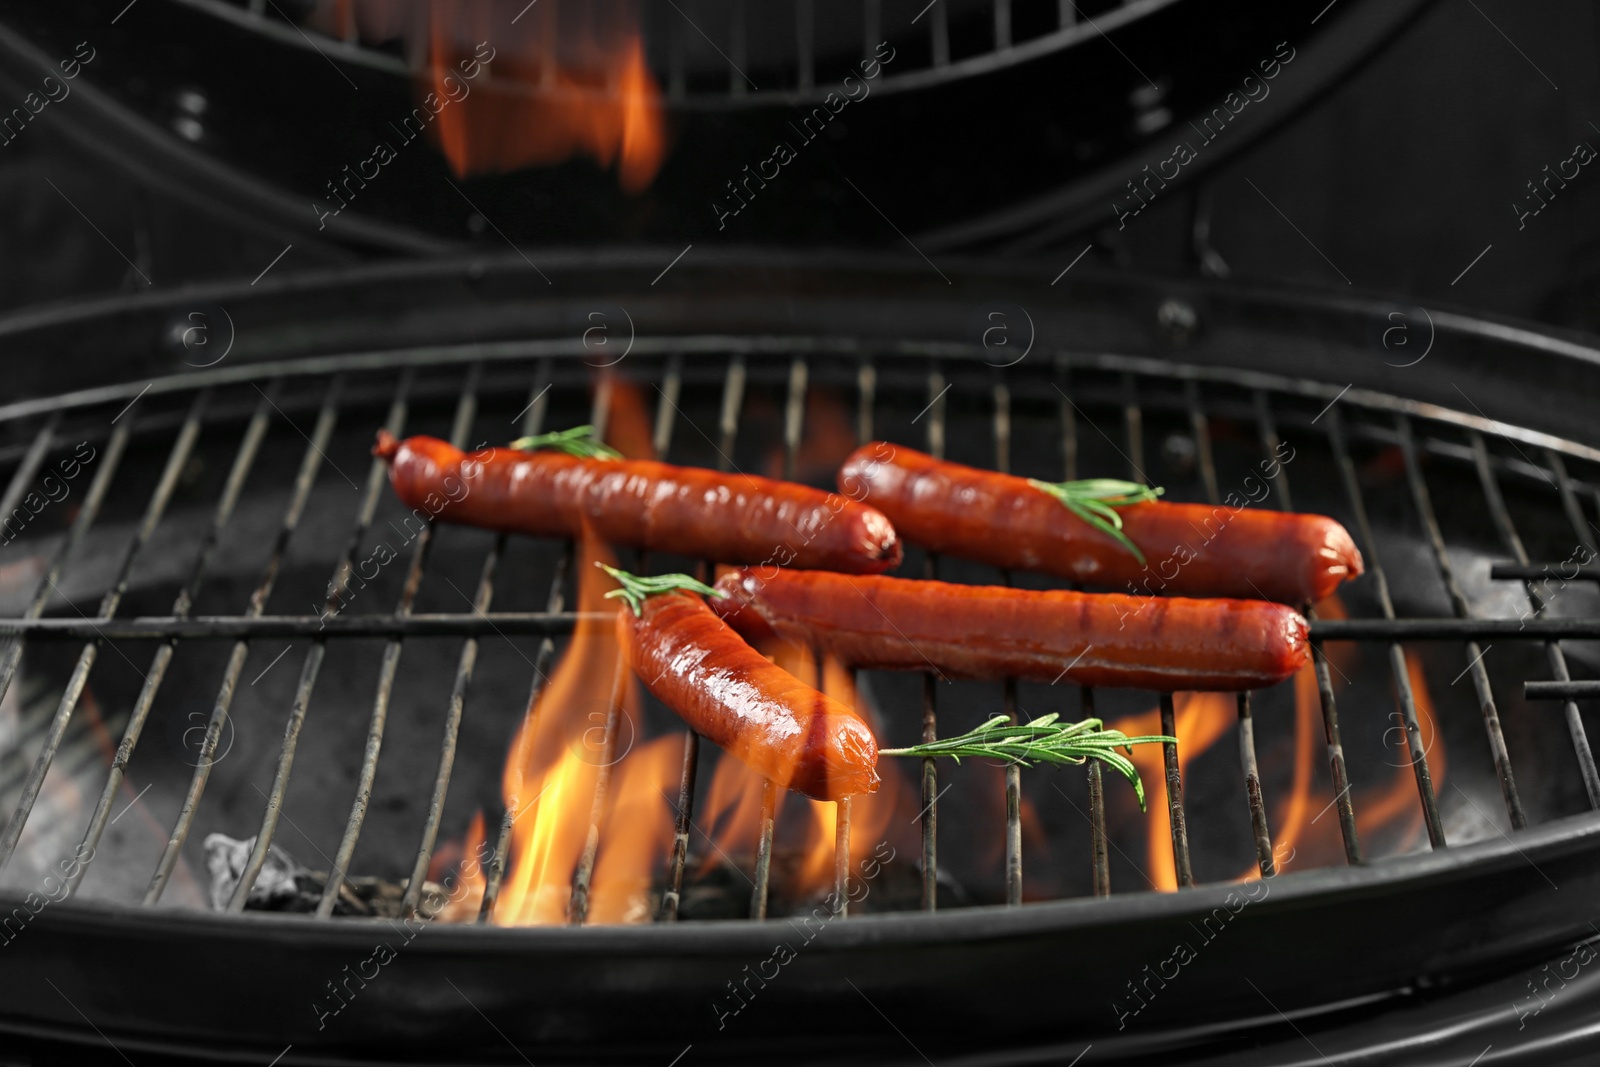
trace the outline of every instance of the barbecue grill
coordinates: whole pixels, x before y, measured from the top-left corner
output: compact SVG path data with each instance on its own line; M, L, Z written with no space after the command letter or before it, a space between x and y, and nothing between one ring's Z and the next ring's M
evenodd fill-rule
M157 0L132 18L96 29L97 58L74 89L80 101L50 123L97 162L131 174L238 229L309 250L434 254L501 240L543 244L727 239L815 246L877 240L886 191L893 190L894 223L927 248L1019 245L1030 249L1115 220L1107 205L1131 197L1127 183L1172 154L1174 140L1188 138L1202 149L1179 181L1208 170L1301 109L1394 38L1427 6L1420 0L1345 0L1319 20L1262 0L1234 6L1225 25L1199 0L943 0L939 3L811 0L713 0L605 4L480 2L449 9L463 55L490 38L504 57L633 9L664 102L672 150L649 191L628 197L589 160L477 177L458 195L445 182L452 174L432 147L407 147L392 126L413 111L431 59L428 16L414 4L407 34L380 41L361 36L354 3ZM0 88L20 99L84 36L80 11L0 2ZM1269 87L1270 102L1244 110L1225 136L1191 134L1282 40L1296 58ZM795 129L882 41L893 50L866 96L850 104L820 137ZM751 209L720 225L713 203L739 204L732 191L782 140L804 151L808 173L762 183ZM394 141L400 153L334 217L316 211L378 140ZM530 101L552 87L520 84L493 63L472 92ZM983 161L958 177L946 174L950 159ZM858 189L818 176L846 174Z
M6 766L5 910L3 1030L19 1041L290 1063L731 1060L1008 1062L1156 1062L1178 1049L1240 1062L1464 1063L1492 1042L1491 1062L1544 1062L1591 1047L1592 974L1565 981L1547 1013L1527 1020L1484 1005L1526 1002L1545 965L1590 936L1600 789L1580 701L1595 670L1594 509L1600 502L1600 441L1551 391L1594 388L1600 365L1584 342L1446 310L1401 309L1424 359L1374 345L1398 309L1382 302L1080 271L1053 287L1051 267L866 258L698 254L659 277L673 250L540 256L552 285L535 285L521 256L382 266L103 301L14 316L0 326L24 378L0 414L1 514L30 516L10 546L0 677L33 734ZM1166 747L1142 817L1119 780L1096 771L923 763L902 769L915 804L881 832L893 855L858 906L795 898L783 858L794 825L769 789L753 851L710 864L732 883L733 919L697 920L688 905L713 849L701 823L715 754L658 707L622 716L613 687L594 742L600 762L622 775L642 743L664 737L682 754L664 805L677 832L655 857L650 922L583 923L595 852L584 853L564 927L415 919L477 810L490 809L486 839L506 854L498 784L508 741L581 623L574 547L429 524L359 590L352 574L404 517L369 450L374 431L433 432L469 446L586 421L677 462L827 481L834 451L877 437L1036 477L1127 475L1164 484L1172 499L1221 500L1284 446L1269 505L1335 515L1355 533L1370 571L1343 593L1344 616L1313 619L1314 678L1190 710L1188 697L862 674L890 744L960 732L990 714L1153 715L1181 744ZM276 862L269 845L324 873L297 915L251 905L250 885ZM205 902L208 833L249 840L242 883L213 910ZM1038 580L913 553L903 571L965 581ZM199 354L185 328L194 309L226 308L227 355ZM64 499L33 511L45 478L80 446L93 450ZM347 892L379 882L396 889L392 918L343 915ZM838 807L834 889L852 868L852 809ZM742 985L780 941L795 948L778 977ZM75 846L83 857L60 894L39 884ZM1221 714L1224 742L1190 754L1195 733ZM374 979L361 969L381 940L398 949ZM1174 978L1162 968L1181 940L1195 947ZM115 758L84 758L98 729Z

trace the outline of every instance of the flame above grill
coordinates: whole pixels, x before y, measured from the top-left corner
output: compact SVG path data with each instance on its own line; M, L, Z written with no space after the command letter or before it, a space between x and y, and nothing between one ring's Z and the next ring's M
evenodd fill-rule
M436 121L426 126L457 177L552 165L582 155L606 169L615 166L620 188L635 195L648 187L664 162L667 140L659 87L646 62L636 3L620 0L562 8L553 0L529 8L480 0L320 0L313 21L328 32L376 42L404 38L412 49L424 51L423 71L416 85L418 100L434 100Z

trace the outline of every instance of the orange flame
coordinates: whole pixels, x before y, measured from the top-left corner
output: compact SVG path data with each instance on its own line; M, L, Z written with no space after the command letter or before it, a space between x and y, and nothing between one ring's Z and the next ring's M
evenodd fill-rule
M1279 872L1337 862L1342 848L1336 818L1322 819L1332 811L1332 789L1315 774L1323 738L1321 702L1313 664L1309 663L1294 678L1296 724L1293 778L1289 793L1272 822L1275 861ZM1384 736L1395 744L1399 758L1389 784L1355 794L1352 800L1364 853L1369 856L1411 849L1424 827L1402 716L1396 711ZM1418 721L1436 791L1444 782L1447 760L1437 732L1437 714L1418 658L1408 650L1405 655L1408 676L1418 713ZM1355 668L1360 649L1352 645L1335 645L1326 650L1332 683L1337 691ZM1341 601L1335 595L1318 604L1318 615L1329 618L1348 617ZM1258 869L1253 864L1241 877L1259 877Z
M1395 726L1385 733L1396 744L1398 763L1389 785L1357 798L1355 804L1357 826L1366 854L1404 852L1414 846L1423 831L1423 816L1406 733L1400 713L1395 711ZM1436 713L1420 661L1408 648L1403 655L1417 713L1420 737L1436 792L1445 780L1447 761Z
M616 164L619 186L632 195L649 187L666 154L666 136L659 88L646 63L636 4L628 0L569 8L565 19L553 0L513 18L509 7L476 0L321 0L312 21L327 32L379 42L405 37L413 48L426 48L426 71L418 86L418 97L435 119L426 125L457 177L560 163L581 153L607 169Z
M713 844L699 867L701 873L721 863L746 864L756 851L761 827L762 777L731 756L721 756L697 820L705 828ZM785 828L784 843L794 842L798 856L794 871L784 885L785 892L800 897L830 892L834 883L838 809L836 803L792 797L805 806L795 826ZM852 865L866 858L884 839L896 811L916 812L909 786L895 760L879 761L880 787L876 793L852 798L849 849ZM830 655L822 657L821 690L829 696L852 708L877 731L875 709L859 694L850 669ZM775 641L761 646L763 652L804 683L814 685L819 681L814 651L792 643ZM791 799L786 792L779 795L775 823Z
M610 620L613 604L603 598L611 583L592 565L579 566L579 610L602 618L580 620L569 647L514 736L502 775L502 801L513 816L505 875L491 915L500 926L566 923L574 879L585 850L601 768L609 762L610 777L601 814L600 844L590 884L588 922L644 922L650 918L650 884L655 867L664 860L674 833L667 792L677 779L678 740L670 736L636 746L639 687L624 670ZM485 880L478 859L486 854L481 816L469 830L459 882L441 919L463 922L476 915ZM580 556L585 562L614 559L597 543L585 538ZM604 748L605 724L614 698L617 702L613 751Z
M607 412L606 433L607 442L625 457L631 459L648 459L654 457L654 445L652 437L653 420L640 387L627 379L608 371L601 371L602 378L609 386L609 403Z
M667 852L674 830L672 813L665 801L677 787L683 746L678 736L664 736L634 750L617 766L594 875L588 919L596 923L635 923L649 921L652 916L650 889L655 862Z
M1164 746L1145 745L1136 747L1130 756L1146 785L1149 813L1146 877L1160 891L1177 891L1177 878L1171 843L1171 825L1166 796ZM1174 695L1175 713L1175 735L1178 739L1178 765L1181 773L1190 761L1202 754L1237 722L1235 695L1220 693L1178 693ZM1122 718L1110 726L1130 735L1161 733L1160 711L1154 710Z

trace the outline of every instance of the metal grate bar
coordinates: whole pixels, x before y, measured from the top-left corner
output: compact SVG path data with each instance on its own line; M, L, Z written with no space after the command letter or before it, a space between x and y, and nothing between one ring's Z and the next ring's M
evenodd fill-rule
M1191 887L1195 884L1188 845L1186 813L1183 804L1181 771L1176 743L1163 743L1166 788L1170 831L1172 841L1176 876L1179 887ZM1164 692L1159 695L1161 727L1163 734L1175 737L1175 712L1172 693Z
M1237 709L1239 721L1239 745L1241 762L1246 782L1247 800L1252 822L1252 833L1256 848L1259 870L1263 877L1273 877L1276 873L1275 860L1262 790L1256 754L1250 696L1247 691L1237 694Z
M923 759L921 773L922 868L921 907L925 910L937 910L937 770L935 760L929 757ZM927 440L929 452L937 458L943 458L945 447L945 396L947 389L941 367L935 362L930 369L927 381L930 400L926 415L928 419ZM922 743L937 741L937 718L934 674L923 673L923 692ZM937 579L937 555L928 551L925 562L925 579Z
M934 2L931 6L929 28L933 63L935 67L940 68L948 66L950 62L950 46L946 5Z
M309 707L310 697L325 657L326 637L320 634L314 641L303 664L271 789L267 796L262 822L255 843L228 907L231 912L242 911L267 856L276 828L293 763L300 731ZM324 610L327 615L340 610L357 553L374 516L379 494L386 479L387 464L375 457L371 465L352 534L334 569ZM343 881L344 867L336 866L328 875L324 888L326 896L329 885L336 894ZM403 418L403 406L396 406L400 419L391 418L390 433L400 434L399 420Z
M994 0L993 22L994 28L994 43L996 51L1010 48L1012 44L1012 16L1010 0Z
M862 0L863 22L862 56L868 56L874 54L875 47L882 41L882 0Z
M1491 518L1506 547L1519 564L1526 566L1530 561L1525 548L1516 530L1493 472L1484 438L1476 429L1469 429L1468 436L1481 486L1488 504ZM1600 771L1597 767L1577 705L1570 699L1564 702L1563 710L1591 807L1600 809ZM1571 681L1564 653L1556 639L1546 642L1547 659L1557 682ZM1534 581L1526 581L1523 586L1536 616L1544 612L1545 601L1536 590Z
M726 372L719 414L718 430L720 441L718 447L719 457L717 469L725 474L734 468L732 455L735 449L740 414L743 406L747 381L746 361L743 354L736 354L730 361ZM711 561L702 561L696 570L703 581L713 577ZM687 824L692 815L692 805L680 808L680 818ZM763 837L770 849L770 832L766 830L767 819L763 817ZM764 909L765 885L763 881L761 891ZM695 745L698 752L699 736L695 734ZM760 865L759 846L758 846L758 877ZM730 758L724 752L721 758ZM763 814L766 796L764 791Z
M1110 895L1109 864L1102 770L1099 760L1088 760L1087 771L1091 834L1091 872L1093 894L1101 897ZM1076 480L1078 473L1078 451L1076 407L1069 395L1069 367L1065 357L1058 356L1055 365L1055 388L1059 395L1058 415L1062 430L1061 442L1064 481ZM1094 690L1088 686L1080 686L1081 715L1086 719L1094 716Z
M272 782L255 842L228 905L228 910L235 913L243 911L251 891L267 858L276 829L295 758L299 736L309 709L310 699L326 654L327 635L319 633L314 639L303 663ZM352 531L332 572L323 613L330 616L341 610L357 554L374 517L380 493L387 479L387 463L375 456L371 462ZM329 871L324 886L324 896L331 885L336 894L344 881L344 867ZM392 406L391 412L398 411L402 420L404 407ZM400 429L391 425L390 432L398 436Z
M434 784L417 851L402 901L405 915L414 915L419 903L426 874L432 858L452 774L466 698L475 669L480 644L476 636L463 642L448 704ZM458 448L466 446L476 414L478 390L481 382L482 364L474 364L469 372L458 403L452 437ZM506 534L497 535L482 564L478 586L470 602L475 615L485 614L492 605L495 574L507 542Z
M1103 777L1098 761L1090 760L1087 774L1091 825L1091 869L1093 894L1098 897L1108 897L1111 892L1109 872L1108 837L1106 828ZM1086 686L1081 689L1081 708L1084 717L1093 717L1095 708L1094 690Z
M370 718L352 808L331 865L315 915L318 919L330 916L343 888L370 799L385 728L388 705L399 654L400 640L392 637L386 644L374 706ZM431 527L425 526L419 533L396 613L400 617L408 616L421 579L422 560L431 537ZM399 379L386 417L385 428L396 437L401 436L408 416L409 400L414 384L414 372L409 368ZM368 486L387 480L387 464L376 457L369 471Z
M797 472L798 451L803 437L806 399L810 371L805 360L797 358L791 362L788 380L785 410L784 433L785 452L783 468L784 480L794 480Z
M496 612L479 614L464 612L353 615L334 618L311 614L271 615L256 617L230 615L164 616L99 619L86 617L38 619L0 618L0 636L26 635L43 640L155 640L169 637L200 640L315 637L322 633L329 637L469 637L490 633L550 635L565 634L596 613L574 612ZM1600 639L1600 617L1459 619L1447 616L1389 620L1369 618L1315 620L1309 630L1312 641L1463 641L1471 639L1539 640Z
M1579 542L1593 554L1596 550L1595 540L1591 535L1592 528L1583 512L1561 454L1552 447L1544 450L1545 458L1555 476L1558 490L1564 510Z
M750 908L750 918L758 920L766 918L773 839L772 830L781 791L770 779L763 779L760 818L762 831L759 837Z
M834 915L841 918L847 917L849 909L848 884L852 813L852 801L849 796L836 803L835 823ZM874 425L874 406L876 390L876 369L870 361L858 365L856 378L857 390L856 442L859 447L872 440ZM860 693L857 685L858 671L850 668L851 694ZM821 673L822 662L819 655L819 681L824 680Z
M1022 848L1020 818L1020 767L1014 760L1005 766L1005 815L1006 819L1004 869L1006 903L1012 906L1020 905L1022 896ZM993 428L996 453L996 469L1002 472L1010 471L1011 429L1010 393L1004 381L997 381L993 388ZM1005 713L1012 724L1017 723L1017 683L1013 677L1002 680L1002 702ZM1001 571L1004 584L1012 584L1009 571Z
M1396 425L1411 494L1429 541L1435 561L1456 615L1464 619L1472 617L1470 609L1453 571L1427 485L1420 468L1410 420L1404 414L1397 414ZM1513 829L1525 829L1526 819L1518 792L1489 677L1483 662L1484 651L1476 640L1466 642L1467 669L1472 677L1509 819Z
M110 812L156 695L175 652L177 641L176 637L166 639L155 653L108 772L107 779L76 855L85 857L67 881L68 895L76 893L110 817ZM184 585L175 599L172 610L177 617L187 617L199 588L206 567L214 553L222 531L232 514L265 435L272 408L268 396L263 393L242 438L207 532Z
M596 864L610 781L615 763L621 759L615 753L617 725L620 718L628 668L626 657L620 649L614 669L600 756L585 843L574 876L569 902L569 924L582 925L587 919L594 868ZM596 391L596 432L603 436L607 427L613 383L608 374L602 377ZM647 553L640 552L640 569L646 568Z
M1268 819L1261 784L1254 734L1249 692L1242 692L1237 695L1237 710L1239 722L1238 742L1242 772L1245 780L1247 805L1251 818L1252 835L1257 855L1258 867L1263 877L1271 877L1276 873ZM1196 450L1197 461L1207 499L1213 505L1221 504L1221 496L1207 417L1203 408L1198 383L1191 378L1185 384L1185 393Z
M1151 480L1145 472L1142 411L1133 374L1129 372L1122 376L1124 396L1123 417L1127 450L1125 456L1130 466L1130 478L1145 484L1151 484Z
M1311 647L1331 776L1347 864L1354 865L1362 862L1350 786L1338 723L1337 710L1328 663L1320 640L1312 638ZM1256 389L1253 394L1261 443L1267 460L1278 461L1283 443L1278 434L1274 415L1265 390ZM1286 460L1277 478L1271 480L1281 510L1293 511ZM1315 613L1313 604L1302 605L1302 613L1314 627ZM1288 460L1295 458L1292 450Z
M1253 391L1253 400L1260 441L1267 458L1276 461L1283 443L1277 431L1275 418L1265 391L1258 389ZM1279 477L1271 480L1281 510L1292 511L1293 505L1286 472L1280 468Z
M685 731L678 800L675 806L674 844L668 860L668 887L662 896L661 921L673 922L677 920L681 899L682 881L689 845L689 831L692 821L692 807L697 778L697 769L699 749L699 736L693 730Z
M213 758L249 648L248 638L235 642L218 693L186 795L143 900L146 905L155 905L163 893L186 840L214 762ZM342 376L336 376L330 383L294 483L291 498L275 538L264 573L249 602L246 618L260 618L277 578L285 550L302 514L334 429ZM273 382L272 391L276 393L281 380ZM264 394L269 405L273 403L270 394Z
M1075 25L1077 20L1077 14L1074 0L1058 0L1058 26L1062 29L1066 29Z
M602 743L585 844L575 872L569 903L569 924L581 925L587 920L594 868L597 861L600 837L613 767L620 757L615 754L616 737L628 667L620 651L614 672Z
M97 614L100 618L114 615L127 588L131 567L164 513L197 438L204 409L209 400L209 391L203 390L196 395L184 423L173 444L158 484L150 499L141 522L125 550L111 588L103 595ZM0 838L0 868L8 862L19 840L82 693L102 642L96 639L85 644L58 703L44 742L26 779L17 805ZM119 458L126 445L133 421L131 417L116 430L107 451ZM15 641L20 648L23 638Z
M835 917L844 918L848 916L848 886L851 825L851 797L847 796L836 802L835 816L834 898L831 912Z
M776 814L784 799L784 791L768 779L763 785L763 798L751 913L753 918L765 918L769 889L772 843ZM783 470L785 479L795 478L799 446L803 435L805 406L809 372L806 362L798 358L791 362L786 395L784 430L785 453ZM822 669L822 662L819 654L815 660L819 683Z
M1591 535L1592 526L1586 519L1579 504L1563 460L1559 452L1552 448L1546 448L1545 454L1557 479L1558 489L1562 498L1563 506L1579 542L1593 557L1596 551L1596 541ZM1592 755L1586 761L1582 754L1588 750L1587 738L1575 704L1569 704L1571 709L1565 712L1574 743L1586 773L1586 787L1592 779L1587 773L1594 768ZM1600 502L1600 489L1596 489L1596 499ZM1596 794L1590 789L1591 805Z
M683 875L688 856L699 751L699 736L692 729L685 732L677 803L667 798L674 810L674 839L667 861L667 885L664 891L659 914L661 921L672 922L677 920L681 897ZM653 448L657 457L665 462L670 452L682 388L682 356L675 356L669 359L664 373L654 430Z
M1221 498L1208 422L1202 403L1197 381L1190 379L1185 384L1185 396L1190 418L1191 430L1195 441L1197 463L1207 500L1214 505L1220 504Z
M1170 834L1177 880L1180 887L1192 887L1194 883L1187 836L1187 820L1183 805L1181 771L1176 742L1164 742L1163 747ZM1125 455L1130 467L1130 478L1148 485L1151 481L1145 472L1142 411L1133 374L1127 372L1121 377L1124 396L1123 416L1127 449ZM1159 694L1162 733L1176 738L1173 698L1169 691Z
M0 516L9 516L18 505L35 478L54 441L61 418L60 410L53 413L35 435L14 471L0 500Z
M1404 652L1400 644L1395 640L1389 644L1389 659L1405 728L1409 752L1431 845L1435 849L1444 847L1446 842L1424 746ZM1377 598L1385 620L1392 620L1396 617L1389 589L1360 490L1354 464L1346 444L1340 412L1336 405L1327 410L1328 433L1341 481L1355 518L1361 549L1374 583Z
M127 443L132 419L114 431L108 444L106 455L97 471L83 504L65 536L57 546L24 614L25 619L38 619L43 613L57 587L67 560L95 520ZM24 642L20 639L7 645L4 662L0 664L0 700L6 695L20 662ZM12 487L16 489L16 496L20 498L27 483L19 484L20 476L27 465L19 468L7 495L13 510L17 501L10 500ZM54 421L41 435L53 432ZM29 476L37 471L36 464Z
M680 899L694 806L700 738L694 730L688 730L685 736L684 760L680 780L679 801L676 807L674 849L669 861L669 888L663 902L664 919L675 922ZM731 454L735 444L739 414L742 408L746 381L746 367L743 355L735 355L729 362L725 373L719 413L718 470L725 473L732 469ZM710 563L702 561L697 570L702 581L710 577ZM680 379L675 388L681 388L681 366Z
M506 800L494 848L486 870L484 892L475 921L479 924L488 923L503 883L514 824L534 802L522 803L520 792L513 792ZM555 655L554 638L546 635L535 654L534 673L518 737L526 742L530 738L540 699ZM548 408L548 391L554 371L553 361L547 358L539 362L532 389L532 396L523 415L521 436L535 436L541 431ZM547 600L547 611L559 612L563 609L565 578L574 554L574 544L569 540L564 543L556 561ZM526 763L521 749L509 757L519 769Z

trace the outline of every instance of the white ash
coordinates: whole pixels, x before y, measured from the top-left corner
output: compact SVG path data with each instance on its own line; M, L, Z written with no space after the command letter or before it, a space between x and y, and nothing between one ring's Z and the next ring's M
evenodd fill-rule
M209 893L213 910L224 911L241 878L256 841L256 836L238 841L220 833L211 833L203 840L211 882ZM272 845L248 897L249 904L264 905L276 899L297 896L297 877L308 874L308 870L276 845Z

